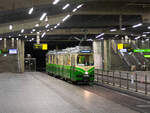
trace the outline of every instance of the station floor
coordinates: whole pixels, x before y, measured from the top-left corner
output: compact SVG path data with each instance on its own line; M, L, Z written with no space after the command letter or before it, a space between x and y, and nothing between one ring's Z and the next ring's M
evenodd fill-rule
M140 113L121 105L101 96L95 94L89 91L75 85L73 85L64 81L51 77L46 74L37 72L25 72L24 74L20 74L4 73L0 74L0 113Z

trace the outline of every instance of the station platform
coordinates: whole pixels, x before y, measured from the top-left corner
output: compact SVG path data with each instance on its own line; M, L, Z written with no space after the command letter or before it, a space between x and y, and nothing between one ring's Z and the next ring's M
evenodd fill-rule
M62 80L57 79L46 74L38 72L26 72L23 74L4 73L0 74L0 113L141 113L120 104L105 97L94 93L79 86L71 84Z

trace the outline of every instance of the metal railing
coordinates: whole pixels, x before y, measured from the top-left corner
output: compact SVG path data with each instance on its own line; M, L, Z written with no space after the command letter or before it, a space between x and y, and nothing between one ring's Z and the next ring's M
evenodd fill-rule
M141 93L146 95L150 94L150 76L146 75L149 73L142 72L138 73L140 72L123 72L122 70L122 72L109 71L95 70L95 82L98 84L109 85L120 88L128 90L135 92Z

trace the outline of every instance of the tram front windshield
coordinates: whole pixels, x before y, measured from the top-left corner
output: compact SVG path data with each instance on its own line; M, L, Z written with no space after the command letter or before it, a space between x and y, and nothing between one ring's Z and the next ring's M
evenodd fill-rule
M94 64L93 55L78 55L77 60L78 67L79 66L93 66Z

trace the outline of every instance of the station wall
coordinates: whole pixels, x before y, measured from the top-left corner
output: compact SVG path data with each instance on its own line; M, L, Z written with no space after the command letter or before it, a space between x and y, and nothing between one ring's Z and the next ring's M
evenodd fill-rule
M7 72L14 72L12 73L24 72L24 41L20 40L16 40L8 39L7 40L3 39L4 40L0 40L0 73ZM8 52L9 49L17 49L17 54L9 54L9 50Z

